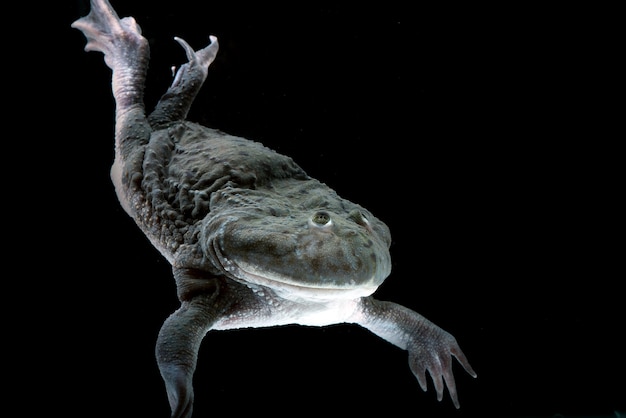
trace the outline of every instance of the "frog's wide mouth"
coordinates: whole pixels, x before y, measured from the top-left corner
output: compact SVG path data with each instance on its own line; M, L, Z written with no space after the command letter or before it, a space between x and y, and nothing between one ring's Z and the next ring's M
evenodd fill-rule
M214 254L225 274L229 277L248 286L259 286L270 289L285 298L292 299L300 298L326 300L341 299L351 299L368 296L374 293L378 287L374 277L368 282L372 284L357 283L352 279L341 285L313 284L304 282L299 278L268 270L242 260L235 260L224 255L215 242L212 246Z

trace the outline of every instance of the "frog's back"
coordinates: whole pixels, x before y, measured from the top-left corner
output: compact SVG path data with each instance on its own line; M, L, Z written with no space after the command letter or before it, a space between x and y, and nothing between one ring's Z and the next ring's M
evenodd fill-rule
M235 136L188 121L180 121L153 132L146 147L142 167L142 179L140 188L136 193L141 204L131 205L130 214L151 239L160 242L160 250L175 251L181 244L195 244L198 225L210 213L210 200L213 193L226 187L254 190L273 187L273 181L291 179L296 181L309 179L304 170L289 157L280 154L257 142Z

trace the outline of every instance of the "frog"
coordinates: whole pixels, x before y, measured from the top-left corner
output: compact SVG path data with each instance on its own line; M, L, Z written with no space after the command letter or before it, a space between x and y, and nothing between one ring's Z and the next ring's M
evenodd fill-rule
M422 390L427 391L429 374L440 402L446 387L454 407L460 407L452 366L454 357L471 377L477 376L454 336L416 312L395 302L376 299L373 294L391 273L391 235L387 225L362 206L341 197L331 187L309 176L294 160L259 143L187 120L187 115L219 50L218 38L210 34L208 46L195 50L180 37L173 37L184 50L188 62L173 71L173 82L149 113L143 99L151 49L134 17L120 18L108 0L91 0L89 13L70 24L86 37L85 51L101 52L110 71L115 110L114 159L109 173L120 205L171 267L179 305L164 321L156 337L155 356L173 418L191 418L194 404L193 378L202 341L212 331L297 325L322 327L337 324L356 324L407 352L409 367Z

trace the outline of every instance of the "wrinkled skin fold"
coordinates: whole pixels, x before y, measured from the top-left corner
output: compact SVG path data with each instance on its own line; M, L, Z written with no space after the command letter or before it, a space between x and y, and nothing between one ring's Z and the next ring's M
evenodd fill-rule
M181 306L165 320L156 341L156 360L165 384L172 417L191 417L194 403L193 380L199 346L209 331L248 327L265 327L292 324L324 326L339 323L356 323L408 353L409 366L422 389L427 391L427 374L432 378L438 401L442 399L445 386L455 407L460 407L452 367L453 356L471 376L477 377L454 337L419 314L396 303L376 300L372 295L391 272L390 233L386 225L366 209L343 198L323 183L309 177L291 158L279 154L258 143L184 120L192 103L207 76L208 68L218 52L217 38L211 35L208 47L195 51L181 38L175 38L187 55L188 62L179 68L172 83L152 112L146 113L143 94L150 53L148 43L133 17L120 18L107 0L92 0L90 13L71 24L87 37L86 51L103 52L106 65L112 70L112 90L115 101L115 159L110 173L120 204L150 241L171 264Z

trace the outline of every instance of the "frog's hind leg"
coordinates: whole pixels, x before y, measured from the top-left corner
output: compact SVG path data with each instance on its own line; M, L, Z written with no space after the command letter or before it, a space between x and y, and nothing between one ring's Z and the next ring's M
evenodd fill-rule
M181 121L185 119L193 101L199 91L207 76L209 66L215 58L219 48L216 36L210 36L210 44L202 49L195 51L183 39L176 37L174 38L185 50L188 62L183 65L179 68L171 85L167 91L161 98L154 110L149 116L149 120L152 127L156 129L173 121Z
M196 368L198 353L201 342L205 335L212 327L217 319L222 316L236 298L226 293L227 289L217 281L204 273L190 269L172 268L176 280L181 306L165 320L159 332L155 350L158 366L165 384L167 394L171 409L171 418L191 418L194 400L193 381L193 375Z
M105 62L112 71L112 89L116 104L115 161L112 170L112 176L120 202L129 212L127 192L137 186L141 178L141 163L143 158L144 146L149 140L151 130L146 117L143 99L143 92L150 53L148 42L141 34L141 29L132 17L120 18L107 0L91 0L91 9L88 15L73 22L71 26L82 31L87 40L85 51L103 52Z

